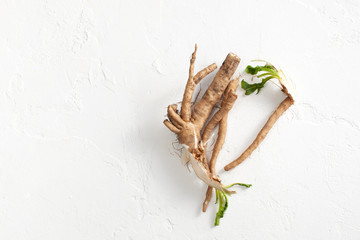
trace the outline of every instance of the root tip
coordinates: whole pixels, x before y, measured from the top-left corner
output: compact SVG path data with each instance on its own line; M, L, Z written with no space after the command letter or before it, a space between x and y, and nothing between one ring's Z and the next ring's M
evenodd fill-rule
M206 212L208 204L207 200L206 202L203 203L203 207L202 211L205 212Z

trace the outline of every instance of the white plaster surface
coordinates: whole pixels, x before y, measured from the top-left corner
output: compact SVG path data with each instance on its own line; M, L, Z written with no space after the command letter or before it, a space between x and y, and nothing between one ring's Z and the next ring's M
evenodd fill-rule
M0 0L0 240L75 239L183 239L314 240L333 239L360 240L360 57L360 2L356 0L278 0L230 1L98 0ZM163 126L167 105L181 100L188 72L189 59L195 43L198 43L197 71L215 61L220 66L228 52L234 52L242 58L238 73L253 59L266 59L280 66L295 83L298 91L297 102L277 123L260 147L239 167L229 172L221 170L225 164L237 157L251 142L267 118L285 96L271 84L258 95L245 96L242 90L238 89L239 98L229 116L229 132L216 167L225 184L238 181L254 184L251 189L241 189L229 199L229 208L219 227L213 227L216 208L212 199L207 213L200 212L206 186L182 165L171 145L176 137ZM203 90L215 74L211 74L202 84Z

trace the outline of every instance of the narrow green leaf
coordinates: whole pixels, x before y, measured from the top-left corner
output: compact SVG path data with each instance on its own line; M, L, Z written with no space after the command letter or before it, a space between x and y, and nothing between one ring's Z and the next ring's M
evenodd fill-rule
M216 192L219 197L219 205L218 212L217 212L214 225L217 226L218 226L220 222L220 218L222 218L221 213L222 215L222 210L223 206L222 208L223 200L221 194L222 193L218 190L216 190Z
M228 206L228 199L225 193L218 190L215 191L217 191L216 194L218 195L219 201L219 208L217 213L216 216L214 225L217 226L219 225L220 221L220 219L224 217L225 211L227 210Z
M255 76L259 78L266 76L272 76L272 78L279 78L279 75L277 73L272 72L268 72Z
M254 75L261 71L274 72L276 73L276 69L271 65L267 64L264 66L257 66L253 67L250 65L247 66L245 70L245 72L249 74Z
M229 188L235 185L243 186L249 188L253 185L252 184L238 183L234 183L225 187L228 188Z
M216 189L216 204L218 201L219 205L218 210L216 214L214 225L217 226L220 224L220 219L223 218L225 213L228 208L228 199L226 193L222 191ZM251 184L239 183L234 183L225 187L228 188L229 188L235 185L238 185L243 186L248 188L252 186Z
M223 209L222 216L223 218L224 214L228 207L228 199L226 195L224 193L224 208Z

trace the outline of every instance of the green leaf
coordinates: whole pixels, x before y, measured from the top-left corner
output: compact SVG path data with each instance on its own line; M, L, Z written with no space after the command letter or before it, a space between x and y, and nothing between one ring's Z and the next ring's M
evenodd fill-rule
M249 95L254 92L257 91L257 95L259 92L264 86L267 81L273 78L275 78L271 75L267 77L262 79L263 80L259 83L250 84L248 83L244 80L242 80L241 85L241 86L245 91L245 95Z
M245 70L246 73L253 75L257 74L258 70L259 72L260 70L258 66L257 67L253 67L249 65L248 65Z
M228 199L225 192L224 192L220 190L216 189L216 203L219 203L219 207L217 212L216 215L214 225L217 226L220 224L220 219L224 217L225 211L227 210L228 206ZM251 184L239 183L234 183L225 187L228 188L229 188L235 185L243 186L248 188L252 186Z
M220 219L224 217L224 214L228 207L228 200L226 194L224 192L217 190L216 191L216 196L218 196L219 202L219 208L217 213L216 216L214 225L217 226L219 225L220 221Z
M225 187L228 188L229 188L235 185L243 186L249 188L253 185L252 184L238 183L234 183Z
M224 215L224 214L228 207L228 200L226 195L224 193L224 198L225 202L224 200L224 205L222 213L222 218Z
M254 75L261 71L272 72L276 72L275 66L274 68L272 65L267 64L264 66L259 66L253 67L250 65L247 66L245 70L245 72L249 74Z
M269 63L265 64L267 65L261 66L257 66L253 67L249 65L246 67L245 72L252 75L256 75L257 78L262 78L262 81L259 83L250 84L243 80L242 79L241 86L245 91L245 95L249 95L256 91L257 95L264 86L267 81L273 78L276 78L280 80L280 78L279 74L277 70L274 66ZM265 73L257 74L260 72L264 72Z
M219 197L219 208L215 218L215 222L214 225L217 226L218 226L220 222L220 218L222 218L221 213L222 215L222 206L223 200L221 194L222 193L218 190L216 190L217 197L218 195Z
M281 78L279 77L278 73L274 72L265 72L265 73L258 75L255 77L259 78L267 76L271 76L273 78L279 78L277 79Z
M253 93L253 92L257 90L257 93L259 93L260 89L263 88L265 83L261 82L262 83L257 83L251 84L247 83L244 79L243 81L242 79L241 86L245 91L245 95L249 95Z

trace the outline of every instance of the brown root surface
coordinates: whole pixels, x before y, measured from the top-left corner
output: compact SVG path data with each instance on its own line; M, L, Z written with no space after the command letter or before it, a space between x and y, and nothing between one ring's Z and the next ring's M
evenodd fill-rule
M168 120L165 120L164 123L168 129L176 134L180 144L185 144L187 153L185 157L187 162L191 162L197 176L210 186L215 187L230 194L233 193L226 189L221 183L220 179L210 170L206 156L206 146L203 145L203 140L200 133L203 129L204 124L208 119L214 107L220 100L224 94L222 107L214 117L209 128L213 128L227 113L234 103L237 97L235 93L235 89L229 91L224 95L225 90L240 61L239 57L232 53L229 53L223 63L213 80L201 99L197 102L192 111L192 100L195 89L198 83L205 77L217 68L216 64L214 63L203 69L195 75L194 73L197 48L195 44L195 49L190 60L189 75L182 100L180 112L178 110L176 105L170 105L167 110Z
M214 173L215 171L215 166L217 158L223 145L224 144L227 130L227 122L228 112L224 115L219 124L218 138L213 149L212 156L209 163L210 171ZM239 84L239 78L236 78L230 82L225 92L223 101L222 102L222 107L226 107L231 106L229 110L231 109L234 104L234 102L230 103L231 96L233 93L237 88Z
M228 111L226 113L221 119L219 123L218 137L214 146L211 158L209 164L209 168L211 173L215 174L215 167L218 156L223 145L224 144L227 130L227 123ZM232 95L235 90L237 89L239 82L239 78L230 81L227 88L226 89L224 94L224 98L221 104L222 108L229 106L230 99L232 99ZM213 188L210 186L208 186L206 193L205 199L203 203L203 212L205 212L210 201L212 196ZM214 128L210 129L209 125L209 123L205 129L209 129L210 131ZM234 103L232 103L230 108L229 111L230 110Z
M240 58L233 53L229 53L216 74L213 80L199 101L194 105L192 101L194 92L198 83L217 68L215 63L211 64L195 74L195 63L197 51L197 46L195 43L195 49L191 56L189 70L189 74L182 100L180 112L176 104L168 106L167 113L168 118L164 122L165 126L171 131L177 135L179 143L184 145L182 159L185 162L191 164L194 171L198 178L205 182L208 186L203 204L203 211L205 212L212 196L213 187L224 193L229 194L236 193L228 190L222 183L220 179L215 173L215 165L221 149L225 141L228 115L237 98L236 92L239 82L239 78L230 81L240 62ZM260 131L255 139L252 143L241 156L229 164L225 166L225 170L227 171L237 166L249 156L259 145L264 139L279 118L294 102L292 97L284 85L281 82L282 91L288 96L277 108ZM219 123L218 136L214 146L210 161L207 161L206 152L206 146L212 132ZM209 119L216 105L221 102L220 109Z
M237 98L237 96L235 92L238 85L239 80L238 78L233 80L229 83L227 88L224 94L224 97L221 103L221 107L214 115L204 129L202 136L202 140L206 143L208 140L212 131L219 122L226 116L233 106ZM225 133L226 135L226 130ZM219 135L220 137L220 132Z
M207 208L208 205L211 199L213 191L213 188L209 186L208 187L206 193L205 199L203 203L203 212L206 212Z
M229 82L231 78L238 66L241 59L236 55L232 53L229 53L226 58L216 75L214 79L198 103L196 104L192 113L192 117L193 121L198 129L202 129L206 121L209 117L215 105L219 101Z
M235 160L224 167L225 170L228 171L232 169L241 163L248 157L250 156L252 152L256 149L265 138L269 132L270 130L279 118L291 105L293 105L294 101L290 94L288 95L286 99L282 101L274 112L269 118L265 125L264 126L260 131L255 139L249 147L236 159Z
M170 105L168 108L168 120L163 122L172 132L176 133L179 143L186 145L191 149L195 149L201 146L202 139L200 133L204 124L211 113L215 105L221 98L228 84L231 77L235 71L240 61L239 57L232 53L229 53L216 75L214 79L203 96L195 106L191 112L192 97L197 84L206 76L217 68L215 62L194 75L194 71L197 49L197 45L195 45L195 50L192 55L190 60L189 77L185 89L181 106L180 115L177 111L177 105ZM229 98L230 106L236 99L235 93L231 93ZM227 110L224 108L221 112L217 114L220 120Z

